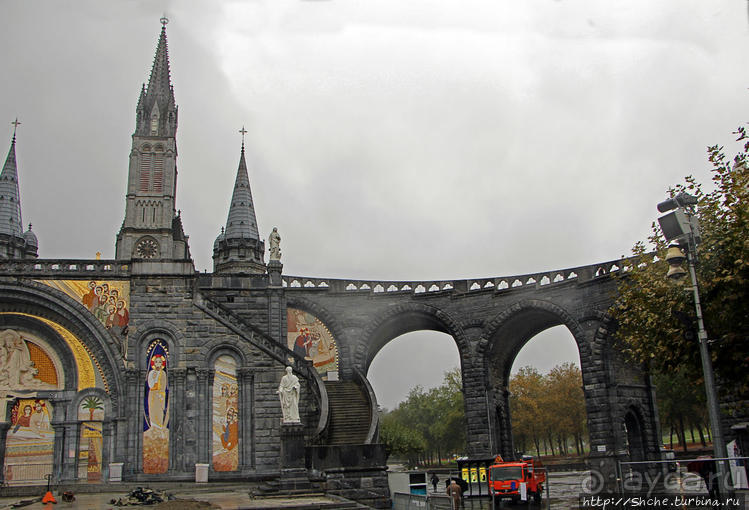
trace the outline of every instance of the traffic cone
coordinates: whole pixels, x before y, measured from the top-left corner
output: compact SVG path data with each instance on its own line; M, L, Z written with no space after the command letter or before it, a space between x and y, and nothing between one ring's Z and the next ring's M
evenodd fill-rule
M47 503L52 503L56 504L57 503L51 491L48 490L42 499L42 503L46 504Z

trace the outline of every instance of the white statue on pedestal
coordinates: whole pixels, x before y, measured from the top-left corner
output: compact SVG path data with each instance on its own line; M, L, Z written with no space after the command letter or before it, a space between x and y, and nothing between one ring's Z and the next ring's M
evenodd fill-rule
M269 236L269 259L272 261L280 261L281 255L280 245L281 237L275 226Z
M292 373L292 367L286 367L286 373L281 379L277 393L279 394L282 411L282 423L300 423L300 420L298 407L300 391L300 385L298 377Z

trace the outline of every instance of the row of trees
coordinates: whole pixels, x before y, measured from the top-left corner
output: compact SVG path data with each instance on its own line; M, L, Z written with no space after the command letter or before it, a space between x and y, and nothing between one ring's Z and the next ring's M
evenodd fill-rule
M510 404L514 442L516 449L526 453L561 455L570 454L573 449L579 455L583 454L587 436L586 413L582 384L581 370L574 363L565 363L554 367L546 376L531 366L522 367L510 380Z
M438 387L426 390L419 386L412 389L405 401L400 403L395 410L383 413L380 417L380 441L385 444L389 454L397 455L406 459L410 465L441 464L442 459L454 453L462 453L465 449L465 432L466 428L461 375L457 367L445 373L443 383Z
M695 430L703 447L708 445L706 441L710 439L709 420L705 400L705 394L704 387L697 383L688 375L688 371L684 368L665 373L656 373L653 378L656 387L657 401L661 425L663 432L669 435L670 448L674 449L674 435L678 443L684 451L688 450L687 431L691 436L691 442L696 444Z
M566 363L557 366L544 376L533 367L523 367L510 381L512 425L516 447L525 452L534 452L538 454L569 454L572 450L582 455L587 435L586 417L580 369L574 364ZM439 387L428 390L418 386L411 390L406 400L393 411L383 412L380 417L380 441L386 445L388 453L402 457L411 465L437 464L454 453L462 454L465 450L465 432L466 426L460 370L456 368L445 373L443 382Z

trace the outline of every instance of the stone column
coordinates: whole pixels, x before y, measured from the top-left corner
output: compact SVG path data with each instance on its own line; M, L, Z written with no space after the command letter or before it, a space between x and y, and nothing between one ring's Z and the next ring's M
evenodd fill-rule
M239 467L240 471L250 470L255 468L255 458L254 453L255 449L254 418L253 414L254 404L254 370L247 367L241 367L237 370L240 423L240 452Z
M11 426L11 422L7 421L0 421L0 484L5 482L4 476L5 472L5 461L6 445L7 433Z
M198 447L197 457L199 463L210 464L211 412L211 400L209 396L209 388L213 384L214 370L205 368L196 368L197 384L197 391L199 406L197 410L198 418L198 426L197 431L198 439L197 443Z
M102 427L102 452L100 461L102 482L106 481L108 478L108 470L110 462L112 462L110 454L111 450L112 433L113 429L113 420L109 419L101 423Z
M124 463L123 470L123 475L130 477L142 471L143 413L143 388L146 371L135 369L128 369L125 376L126 384L125 406L127 411L127 442L126 450L123 456L119 460Z
M172 368L169 372L169 423L170 435L169 472L182 472L190 470L189 455L184 449L185 411L185 388L186 368Z
M490 411L489 404L489 394L487 386L487 374L482 360L476 354L476 345L480 337L480 332L476 331L471 335L469 348L462 352L462 370L464 397L467 424L466 435L467 453L469 457L491 455L490 444L497 445L496 437L490 440L490 436L494 431L490 429L489 415Z
M268 292L269 296L269 311L268 334L278 342L286 345L286 309L281 275L282 275L283 264L278 260L270 260L267 265L267 269L269 277L269 288Z

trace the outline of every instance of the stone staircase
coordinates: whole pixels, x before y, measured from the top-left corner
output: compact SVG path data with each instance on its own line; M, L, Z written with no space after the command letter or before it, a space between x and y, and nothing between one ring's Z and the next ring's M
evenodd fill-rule
M365 444L372 419L369 401L360 385L351 381L326 381L325 385L328 397L330 413L328 438L326 443L330 445L359 444Z

